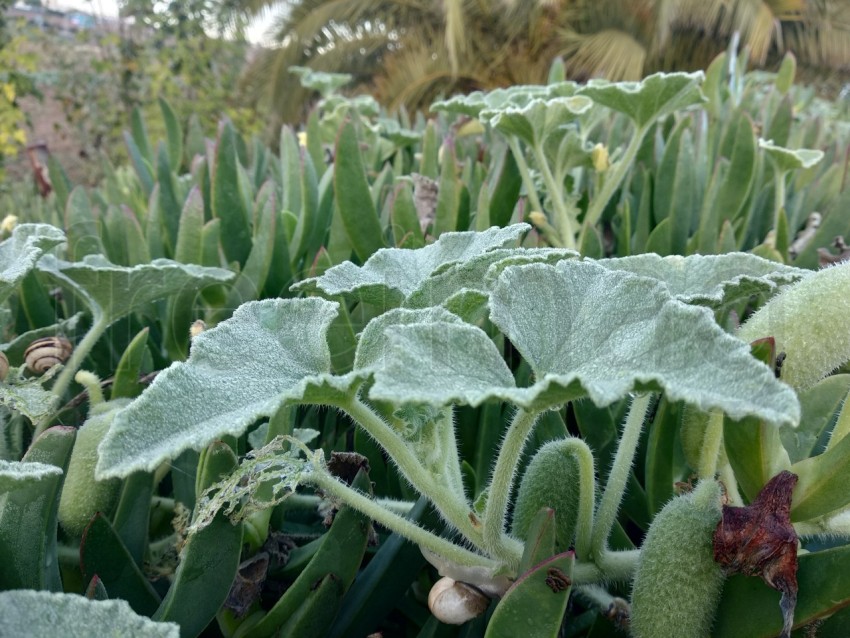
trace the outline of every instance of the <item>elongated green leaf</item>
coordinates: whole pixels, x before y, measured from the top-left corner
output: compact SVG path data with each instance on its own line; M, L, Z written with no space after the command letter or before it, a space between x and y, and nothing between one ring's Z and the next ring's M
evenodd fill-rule
M152 173L152 162L146 158L131 134L125 131L124 138L130 160L138 177L144 193L146 197L150 196L154 187L154 181Z
M639 127L643 127L678 110L707 101L699 88L705 76L701 71L695 73L659 73L646 77L640 82L620 82L614 83L604 80L594 79L589 81L586 86L579 89L578 94L590 97L596 102L628 116Z
M99 221L91 205L87 192L82 186L78 186L71 193L65 210L64 221L67 238L67 253L70 259L75 261L83 258L85 255L103 253L105 252L100 238Z
M46 589L61 592L62 586L58 568L57 549L57 506L64 478L63 473L67 467L76 432L73 428L55 427L46 431L34 441L21 463L0 463L0 558L4 567L0 576L0 589Z
M779 287L811 275L810 271L791 267L767 260L748 253L728 253L721 255L700 255L659 257L655 254L645 254L619 258L605 259L595 262L604 267L618 271L625 271L657 280L665 285L673 297L683 302L715 308L749 298L751 295L777 292Z
M741 490L748 500L753 501L767 482L781 471L790 469L790 462L787 453L782 445L778 428L755 418L747 418L737 422L732 422L728 419L724 419L724 444L727 456Z
M141 391L139 380L142 365L147 348L149 330L146 326L133 339L124 352L116 368L110 398L115 399L123 397L128 398L135 398Z
M38 268L61 284L69 286L87 301L96 321L101 320L109 324L133 312L144 309L153 301L187 289L198 289L208 284L225 282L233 278L233 273L227 270L182 264L169 260L157 259L150 263L131 267L123 267L112 264L100 255L88 255L81 262L71 263L57 259L51 255L46 255L39 263Z
M249 216L239 189L239 161L237 155L236 134L231 123L226 123L221 130L216 148L215 162L212 181L212 210L215 217L220 220L222 232L221 244L228 261L236 261L243 264L248 257L251 247L251 232Z
M160 109L165 123L169 163L175 172L179 172L183 161L183 132L175 112L167 101L160 97L158 100Z
M132 636L136 638L180 638L179 627L173 623L156 623L133 612L128 604L122 600L93 601L78 595L19 590L0 593L0 614L4 622L4 632L11 636L61 636L65 638L90 638L94 636Z
M512 376L499 362L501 356L481 330L447 324L437 329L431 324L400 326L387 330L395 355L376 373L371 395L376 398L441 404L461 400L476 405L488 399L504 399L532 409L543 409L588 395L597 406L607 405L635 391L664 390L671 400L683 400L705 410L717 407L736 419L751 414L771 422L797 424L801 412L794 391L776 380L771 369L751 357L747 345L722 331L708 310L685 305L673 299L663 285L648 279L605 269L593 263L567 260L553 266L537 264L511 267L503 271L490 298L491 320L521 353L534 372L535 384L527 388L515 388Z
M334 185L336 200L347 235L356 254L361 261L366 261L371 255L384 246L383 231L370 193L363 161L354 127L351 122L346 122L341 128L337 142L334 178Z
M530 227L525 224L518 224L505 228L493 228L480 233L471 232L445 233L433 244L417 250L403 249L383 249L374 254L362 267L346 262L333 267L319 277L305 280L292 288L299 291L318 291L329 296L346 295L385 308L399 306L422 285L425 280L454 264L465 262L478 255L514 244Z
M65 241L65 235L61 230L46 224L20 224L15 227L11 236L0 244L0 303L6 300L18 284L33 267L42 255L47 251Z
M573 551L549 558L518 578L498 604L488 624L485 638L511 638L522 635L533 636L540 638L557 638L570 594L572 582L572 571L575 560Z
M801 422L799 428L780 428L780 434L783 446L787 449L791 462L795 463L820 453L819 446L825 434L833 424L836 413L843 405L847 405L847 396L850 389L850 374L836 374L822 380L812 387L799 393L802 412Z
M137 613L149 616L155 612L160 603L159 597L137 565L110 523L101 513L97 513L93 518L83 534L80 547L80 564L84 577L84 582L88 582L96 575L100 578L107 591L114 597L126 600Z
M457 175L457 162L453 145L447 144L442 147L442 160L440 176L438 187L436 207L432 234L438 238L442 233L459 230L458 223L461 185Z
M180 562L171 587L154 616L154 620L178 622L181 629L181 638L192 638L200 634L213 618L226 599L238 569L242 542L242 526L232 524L222 512L204 529L190 536L181 554ZM223 470L225 476L238 466L236 456L227 445L218 441L207 452L220 458L205 464L210 468ZM224 477L219 472L210 472L201 482L216 481Z
M315 298L294 300L268 300L246 304L237 309L232 318L201 334L195 340L187 363L173 365L161 373L139 399L119 414L99 449L98 477L125 476L136 470L151 470L187 449L200 449L225 434L239 435L260 417L273 415L283 402L314 398L321 403L337 392L346 392L355 377L330 377L330 354L326 341L327 330L337 312L337 304ZM239 393L233 392L233 382L238 379Z
M847 477L850 470L850 437L845 436L841 441L822 454L803 460L791 466L790 470L799 477L793 493L791 516L794 521L807 520L828 514L850 503L850 492L847 488Z

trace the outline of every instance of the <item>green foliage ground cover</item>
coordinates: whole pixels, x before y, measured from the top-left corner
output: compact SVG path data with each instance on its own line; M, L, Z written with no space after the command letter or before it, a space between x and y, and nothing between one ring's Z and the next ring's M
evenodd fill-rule
M138 633L236 636L515 635L531 621L536 635L607 636L623 630L630 598L653 635L680 635L689 619L702 635L775 636L784 630L778 595L753 577L701 573L705 561L652 544L652 556L671 556L669 564L641 562L641 543L711 528L721 481L729 504L743 508L776 474L788 469L799 477L787 509L801 544L794 626L805 632L830 613L816 636L838 635L849 596L846 511L850 498L840 478L850 462L846 333L847 265L812 274L850 227L846 174L850 126L830 105L793 83L793 58L775 75L747 74L732 51L702 73L657 75L638 83L563 82L456 97L433 105L434 118L387 114L369 97L342 98L335 89L344 78L302 71L302 83L324 95L301 131L284 128L276 151L224 120L211 138L197 119L183 121L165 100L159 105L160 137L138 110L123 137L129 164L108 167L99 188L75 187L57 162L50 163L51 197L16 201L17 224L0 243L0 287L9 369L1 386L0 543L4 588L85 594L90 600L32 593L27 606L66 607L69 624L113 612ZM484 613L457 628L441 623L458 609L424 599L438 574L463 583ZM60 335L75 344L70 359L41 378L26 370L24 349L36 337ZM686 600L668 616L642 603L667 588L682 589ZM551 486L551 465L562 467L567 497L549 502ZM678 483L697 482L698 497L676 497ZM23 608L12 591L0 595L1 609ZM762 310L737 338L738 322L760 306ZM760 611L742 614L746 600Z

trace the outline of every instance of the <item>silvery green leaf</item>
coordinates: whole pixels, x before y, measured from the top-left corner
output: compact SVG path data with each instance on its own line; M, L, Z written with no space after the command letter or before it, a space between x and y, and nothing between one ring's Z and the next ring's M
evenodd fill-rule
M531 146L541 143L558 130L575 121L578 116L588 111L593 106L593 100L578 94L577 96L556 98L545 100L535 99L525 106L482 111L480 115L482 119L488 119L492 127L507 135L514 135Z
M55 366L39 377L25 377L22 368L10 370L6 380L0 384L0 404L20 413L27 417L31 422L36 423L51 414L56 406L57 397L51 392L44 389L43 384L55 376L61 366Z
M354 365L354 370L372 370L382 368L388 364L391 351L386 331L391 326L415 324L446 323L462 324L463 322L459 317L440 307L434 307L421 310L393 309L376 317L369 322L361 334L358 343Z
M79 312L50 326L39 328L23 333L8 343L0 345L0 351L5 353L10 362L17 363L23 362L25 350L31 343L37 339L50 336L60 335L67 336L75 334L85 313Z
M380 132L398 146L408 146L420 142L422 138L422 134L414 130L403 128L396 120L382 117L378 119L377 123Z
M465 324L456 324L443 322L392 326L385 331L393 355L385 359L384 365L374 369L374 384L370 391L370 398L398 403L419 403L442 405L457 402L474 406L514 386L513 376L490 338L479 328Z
M61 468L53 465L37 462L26 462L8 461L0 460L0 495L7 492L17 489L22 483L32 482L55 477L63 473Z
M435 102L431 105L431 110L460 114L476 117L485 109L499 109L505 107L522 107L534 99L546 99L556 97L568 97L574 95L579 86L576 82L568 81L547 85L515 85L510 87L496 89L486 92L476 91L466 95L458 95L448 99Z
M672 298L666 288L656 281L606 269L591 262L567 260L553 266L538 264L510 267L502 273L491 295L490 317L533 368L535 383L529 388L517 388L509 371L498 363L499 353L483 332L471 326L424 324L387 328L393 355L382 369L377 370L370 396L400 402L444 403L454 401L476 405L488 399L507 400L527 409L544 410L587 395L600 408L638 391L664 391L673 400L683 400L705 410L717 408L736 418L754 414L770 422L796 424L801 410L793 390L776 380L770 369L750 356L748 345L721 330L707 309L688 306Z
M222 512L235 523L243 520L255 512L266 510L280 503L294 491L304 477L312 472L312 462L300 457L300 451L285 450L291 437L277 437L262 448L249 452L236 470L206 490L199 500L189 533L196 533L211 523L218 512Z
M317 291L329 296L345 295L382 308L398 307L424 283L428 278L453 265L467 261L478 255L514 244L531 227L526 224L516 224L505 228L494 227L482 232L455 232L445 233L434 243L419 249L404 249L394 248L377 250L361 267L348 262L332 267L321 276L305 280L293 286L293 290L310 292Z
M155 622L143 616L137 615L125 600L90 600L80 595L29 590L14 590L0 593L0 615L3 619L3 635L14 636L60 636L64 638L90 638L94 636L104 636L134 638L180 638L180 629L177 624Z
M59 283L70 287L84 298L92 311L95 321L104 321L109 324L135 311L143 309L152 302L188 289L197 290L208 284L227 282L234 277L234 273L228 270L185 264L165 259L156 259L150 263L129 267L114 265L101 255L85 255L82 261L73 263L60 260L51 255L45 255L38 264L39 269Z
M65 241L65 236L62 231L48 224L19 224L13 230L11 236L0 244L0 303L6 300L20 281L35 265L45 252Z
M587 85L579 90L577 94L588 96L596 102L624 114L634 121L638 127L643 127L680 109L705 102L706 98L701 91L700 86L705 76L701 71L693 73L657 73L649 76L638 82L613 82L597 79L590 80Z
M404 305L411 308L423 308L442 304L447 300L462 291L473 291L488 294L496 280L501 269L510 265L525 263L555 263L563 259L577 258L578 253L569 249L549 248L504 248L490 251L473 257L469 260L447 266L421 283L417 290L409 295Z
M791 283L810 275L811 271L792 267L770 261L749 253L729 253L720 255L692 255L685 257L675 255L664 257L654 254L646 254L599 260L594 262L610 270L625 271L657 280L665 285L672 296L681 301L715 308L741 300L755 294L776 292L780 286Z
M317 71L307 67L299 66L290 66L289 71L299 76L301 85L305 88L318 91L324 98L347 84L352 80L353 76L349 74L341 73L333 73Z
M271 417L285 401L330 402L331 398L347 393L358 377L354 375L336 377L330 374L331 360L326 338L329 326L337 314L338 304L316 298L291 300L276 299L243 304L228 320L194 338L188 361L174 364L160 374L142 395L118 415L99 448L98 479L126 476L137 470L151 470L187 449L201 449L224 434L239 435L260 417Z
M797 424L801 410L794 391L777 380L770 368L750 356L748 345L723 331L715 322L710 310L686 305L672 298L665 286L656 281L606 269L594 263L571 260L548 266L535 264L505 269L491 296L491 320L507 336L531 366L537 383L516 395L520 404L554 401L562 387L562 401L586 394L597 406L605 406L638 390L663 390L671 400L683 400L705 411L717 408L736 419L752 414L773 423Z
M810 168L816 165L823 159L824 155L823 151L814 149L791 149L776 145L772 140L765 140L759 137L759 148L763 149L776 165L780 172L784 172L801 168Z
M260 449L265 443L269 429L269 423L265 422L248 434L248 441L253 449ZM296 439L307 445L320 436L321 432L311 428L294 428L291 435Z

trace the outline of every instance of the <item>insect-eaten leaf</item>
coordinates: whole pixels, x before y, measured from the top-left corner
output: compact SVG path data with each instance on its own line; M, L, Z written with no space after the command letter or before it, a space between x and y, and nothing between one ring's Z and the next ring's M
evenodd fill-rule
M714 536L714 559L730 573L739 573L752 576L760 576L767 585L781 592L780 606L784 623L781 638L789 638L792 629L797 596L797 536L790 521L790 509L792 492L797 480L797 475L784 470L768 482L749 506L743 507L723 506L722 517Z
M204 491L198 503L195 518L188 531L192 535L209 525L219 511L224 512L234 523L243 520L252 514L275 506L287 498L311 471L312 462L299 457L299 451L287 451L289 443L296 441L291 437L277 437L264 447L249 453L236 471Z

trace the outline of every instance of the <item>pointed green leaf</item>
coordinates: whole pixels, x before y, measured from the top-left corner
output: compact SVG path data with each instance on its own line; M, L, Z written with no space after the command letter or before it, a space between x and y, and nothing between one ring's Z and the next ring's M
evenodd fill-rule
M183 162L183 133L175 112L167 101L160 97L158 100L160 109L165 123L169 163L176 173L179 171Z
M57 282L70 287L87 301L96 321L104 321L109 324L135 311L145 310L151 302L187 289L198 289L208 284L225 282L233 278L233 273L227 270L182 264L170 260L158 259L150 263L131 267L123 267L112 264L100 255L87 255L81 262L71 263L57 259L51 255L46 255L39 263L39 268Z
M0 462L0 560L4 566L0 574L0 589L48 589L61 592L62 584L59 574L56 543L58 501L76 433L72 427L54 427L46 431L34 441L21 463Z
M382 228L371 195L358 139L353 124L349 121L342 126L338 137L335 156L334 185L336 200L344 226L352 247L360 260L364 261L385 245Z
M251 232L249 214L239 189L239 171L240 167L237 152L236 133L229 122L222 127L216 148L214 167L212 173L212 210L215 217L220 220L222 233L221 244L228 262L236 261L243 264L248 257L251 247Z
M93 601L78 595L19 590L0 593L0 615L3 619L4 631L13 636L62 636L66 638L90 638L94 636L132 636L136 638L180 638L179 626L173 623L156 623L133 612L128 604L122 600Z
M173 365L159 375L149 388L128 408L119 414L99 449L98 477L125 476L136 470L153 470L163 461L174 458L185 449L200 449L225 434L238 435L262 416L272 416L284 401L326 400L336 392L346 392L354 377L330 377L330 353L326 341L328 328L337 313L337 304L315 298L294 300L269 300L245 304L236 311L232 318L201 334L195 339L187 362ZM239 393L233 392L235 380L239 382Z
M154 187L154 181L151 168L151 162L145 158L141 150L130 133L125 131L123 135L130 160L141 184L143 192L146 197L150 196Z
M707 101L699 88L705 76L701 71L694 73L659 73L646 77L640 82L612 82L596 79L590 80L587 85L578 90L578 94L588 96L596 102L626 115L641 128L678 110Z
M31 269L45 252L65 241L65 235L61 230L46 224L20 224L15 227L11 236L0 244L0 303L6 300L18 284Z
M772 160L781 174L787 171L801 168L806 169L810 168L818 164L824 158L824 152L816 149L790 149L774 144L772 140L766 140L759 138L758 145Z
M783 445L787 450L791 461L795 463L821 453L820 443L835 421L836 413L845 405L850 411L850 404L847 400L848 391L850 391L850 374L836 374L822 380L810 388L799 393L802 415L800 426L796 428L780 428L780 434ZM834 445L839 440L830 438Z
M850 492L847 488L847 477L850 470L850 436L846 436L836 444L820 455L808 458L791 466L790 470L799 477L793 495L791 513L793 521L809 520L828 514L846 506L850 501Z
M481 233L470 232L444 233L436 242L421 249L384 249L377 252L362 266L357 266L347 261L331 268L320 277L309 279L297 284L292 289L300 291L318 291L329 296L345 295L382 307L389 308L401 305L431 276L455 264L464 262L489 251L513 245L530 226L524 224L518 224L505 228L492 228Z
M674 298L684 302L716 308L749 298L751 295L776 292L779 287L811 275L810 271L783 265L746 253L729 253L721 255L692 255L685 257L676 255L664 257L654 254L646 254L600 260L595 263L612 270L629 272L654 279L664 284Z
M572 583L572 574L575 558L573 551L551 557L540 563L517 579L498 604L487 626L485 638L512 638L523 635L539 638L556 638L559 634L570 595Z

